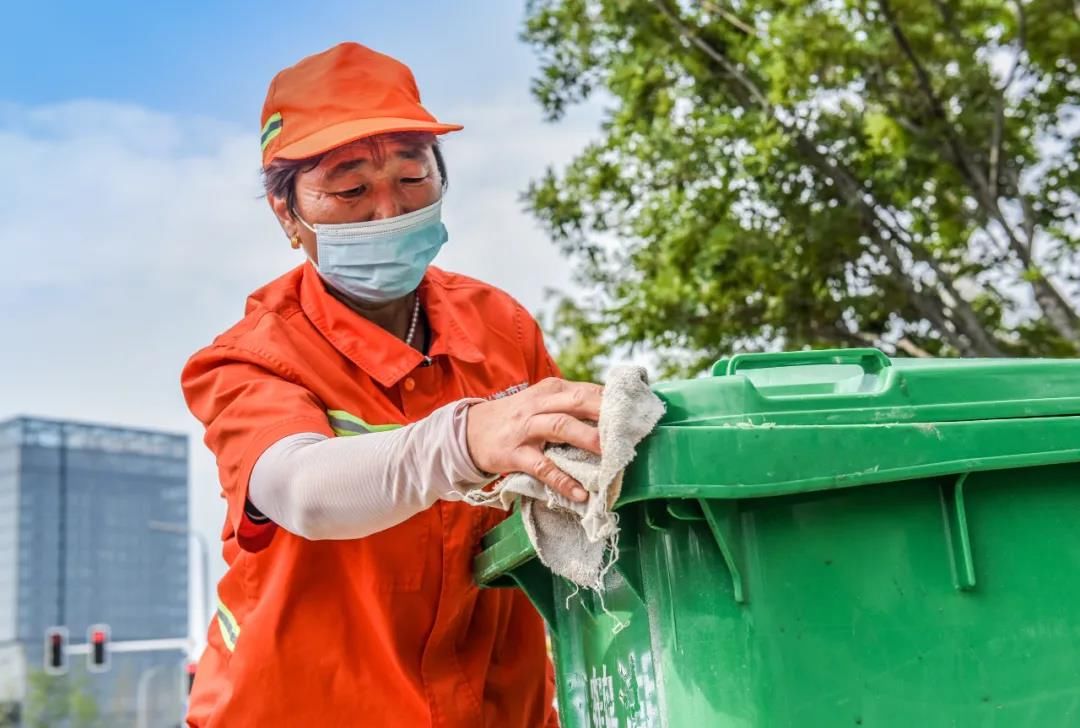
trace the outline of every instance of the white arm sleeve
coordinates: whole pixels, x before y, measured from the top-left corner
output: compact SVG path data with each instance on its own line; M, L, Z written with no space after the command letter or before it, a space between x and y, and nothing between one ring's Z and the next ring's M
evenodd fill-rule
M466 446L467 406L483 400L462 400L442 407L424 419L396 430L333 438L316 433L302 433L289 436L271 445L256 462L249 481L248 501L269 519L294 534L312 540L360 538L399 524L443 498L450 500L460 499L465 491L494 479L476 468Z

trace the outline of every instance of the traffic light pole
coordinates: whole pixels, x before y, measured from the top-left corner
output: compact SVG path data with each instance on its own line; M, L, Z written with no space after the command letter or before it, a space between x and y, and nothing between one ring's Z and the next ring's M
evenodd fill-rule
M179 650L189 654L193 647L192 642L189 638L165 638L163 639L110 641L108 647L109 653L134 652L145 652ZM66 650L68 655L89 655L92 645L88 643L69 644Z
M136 728L149 728L150 724L148 692L150 684L154 677L162 671L173 666L169 664L160 664L143 671L139 678L136 690ZM182 670L187 663L186 659L179 664Z
M67 555L68 487L68 468L67 457L68 453L67 430L66 425L60 424L60 439L58 451L58 494L57 535L57 583L55 624L66 624L65 599L66 595Z
M202 590L201 601L203 622L200 639L205 641L212 617L210 580L209 571L209 545L205 536L200 532L191 528L185 524L157 521L149 521L147 525L149 529L157 531L189 536L194 538L198 548L200 556Z
M45 673L52 675L62 675L68 672L68 658L73 655L85 655L89 657L87 668L89 672L104 672L109 670L110 655L114 653L131 653L173 651L183 652L186 661L194 657L196 644L190 637L137 640L111 641L109 637L109 626L104 624L90 626L85 642L73 644L68 642L68 631L66 627L58 626L47 628L45 635Z

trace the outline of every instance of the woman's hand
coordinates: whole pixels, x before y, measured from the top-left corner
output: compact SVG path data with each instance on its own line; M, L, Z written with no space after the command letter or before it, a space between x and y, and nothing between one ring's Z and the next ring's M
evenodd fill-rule
M562 471L542 452L547 443L563 443L600 455L599 430L581 420L598 421L603 389L600 385L549 378L518 393L499 399L470 405L467 416L467 442L469 451L477 468L488 473L526 472L573 501L585 501L588 495L578 482Z

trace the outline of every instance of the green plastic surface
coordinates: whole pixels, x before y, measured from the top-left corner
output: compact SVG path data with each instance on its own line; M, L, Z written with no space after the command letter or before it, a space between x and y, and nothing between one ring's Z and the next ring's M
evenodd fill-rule
M1080 392L1080 362L1040 360L890 360L873 350L737 356L717 363L712 377L657 385L669 411L626 474L620 510L620 558L607 577L603 606L592 593L577 593L539 564L516 514L487 535L474 565L478 584L520 586L532 597L551 629L562 723L566 728L664 726L1080 726Z

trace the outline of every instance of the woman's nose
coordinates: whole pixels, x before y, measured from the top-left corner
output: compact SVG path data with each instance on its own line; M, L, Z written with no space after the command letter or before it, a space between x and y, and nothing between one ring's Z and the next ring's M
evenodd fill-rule
M403 208L396 196L389 192L380 192L375 194L372 218L374 220L379 220L398 216L406 212Z

